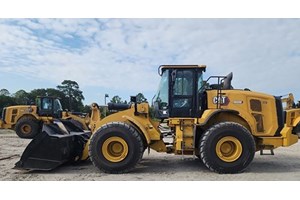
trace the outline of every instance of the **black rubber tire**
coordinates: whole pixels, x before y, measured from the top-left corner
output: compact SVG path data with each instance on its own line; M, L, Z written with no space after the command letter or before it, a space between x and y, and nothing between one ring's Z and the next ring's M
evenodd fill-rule
M30 117L22 117L21 120L20 118L16 124L15 129L16 134L21 138L30 139L34 138L35 136L41 132L41 127L39 121L37 119ZM30 131L27 133L22 130L22 128L24 125L28 125L26 126L30 127Z
M199 146L199 151L201 159L204 164L208 168L212 171L222 174L231 174L243 172L248 166L252 161L254 157L256 148L254 139L250 132L243 126L237 123L231 122L222 122L211 127L204 133L200 139ZM230 136L234 137L241 143L242 147L242 152L238 159L232 162L227 162L220 159L217 155L216 150L216 146L219 140L226 136Z
M143 142L140 134L131 126L125 123L121 122L112 122L104 125L92 135L89 146L89 155L92 162L94 166L95 166L100 170L106 173L117 174L130 172L142 158L144 150ZM103 144L107 139L111 137L115 137L116 136L122 138L126 142L128 146L128 153L126 157L122 161L118 162L112 162L106 159L103 154L101 149Z

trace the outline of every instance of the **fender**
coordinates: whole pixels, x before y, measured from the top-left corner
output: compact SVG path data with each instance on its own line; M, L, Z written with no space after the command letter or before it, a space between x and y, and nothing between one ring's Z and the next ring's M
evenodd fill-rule
M147 144L150 144L151 141L150 136L145 127L137 120L136 120L133 118L125 115L125 116L122 117L126 119L138 127L144 136L146 140Z
M230 113L237 115L239 115L239 112L235 110L227 109L219 109L217 110L207 110L205 111L200 119L199 124L201 126L206 125L207 123L210 119L218 114L223 112ZM201 119L204 115L204 119L206 120L202 121L201 120Z
M200 119L198 119L198 126L204 126L217 115L221 113L225 113L230 114L233 116L235 116L241 120L236 121L235 119L235 122L240 123L243 125L253 134L255 133L255 127L253 127L251 121L247 121L251 119L250 116L244 115L247 113L240 113L239 111L228 109L219 109L217 110L207 110L205 111Z

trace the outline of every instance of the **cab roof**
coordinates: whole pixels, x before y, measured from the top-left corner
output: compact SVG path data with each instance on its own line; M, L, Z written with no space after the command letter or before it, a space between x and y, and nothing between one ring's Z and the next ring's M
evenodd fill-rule
M163 69L175 69L173 68L178 69L202 69L205 73L206 69L206 65L161 65L160 67L159 65L158 72L161 76L161 73Z
M38 96L35 98L43 98L56 99L62 99L60 97L52 96Z
M206 67L206 65L161 65L160 68L200 68L205 69Z

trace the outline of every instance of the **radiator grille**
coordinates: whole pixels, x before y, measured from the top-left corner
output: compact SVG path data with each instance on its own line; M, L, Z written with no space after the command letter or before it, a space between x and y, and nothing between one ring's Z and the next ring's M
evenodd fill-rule
M262 108L261 101L253 99L251 99L250 102L250 107L252 111L258 112L262 112Z
M263 118L262 114L260 114L252 113L252 114L254 117L256 121L256 127L258 132L264 132L264 129Z

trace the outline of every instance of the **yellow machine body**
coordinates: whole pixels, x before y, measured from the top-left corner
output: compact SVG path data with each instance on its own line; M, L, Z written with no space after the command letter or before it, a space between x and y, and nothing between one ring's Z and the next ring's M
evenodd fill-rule
M50 116L39 116L37 113L37 106L28 106L21 105L17 106L12 106L6 107L6 111L4 116L3 116L6 121L0 120L0 128L5 129L14 129L14 127L18 121L20 119L23 117L28 116L36 119L45 123L50 123L53 121L54 117ZM63 111L62 114L62 119L73 119L81 123L84 128L88 130L88 126L90 119L89 115L82 117L84 116L80 116L72 114L71 112Z
M142 133L145 140L148 145L149 145L156 142L154 141L161 141L161 134L158 128L159 123L154 121L150 118L149 117L149 104L147 103L142 103L137 105L137 112L139 112L138 118L135 114L135 109L133 104L129 109L112 114L102 119L99 118L97 114L98 110L94 110L92 105L92 113L90 123L90 128L92 132L93 133L97 131L100 127L107 123L112 121L123 122L127 123L132 125ZM164 146L161 146L155 150L159 151L166 151L166 148Z
M2 116L0 120L0 129L9 129L16 130L17 134L21 137L26 138L31 138L35 136L41 127L41 123L52 123L54 119L58 119L57 118L65 120L66 119L72 119L78 122L84 130L88 130L89 128L88 126L90 119L89 115L83 115L73 114L72 112L64 111L60 111L60 116L55 116L52 114L39 114L39 106L35 105L18 105L14 106L10 106L3 109ZM52 97L39 97L36 99L48 99L60 101L56 98ZM22 124L18 127L18 121L19 123L22 119ZM25 123L29 120L34 124ZM31 134L33 129L35 129L35 134Z
M278 126L275 100L274 96L248 91L236 90L223 91L223 96L229 99L229 103L217 109L214 100L217 91L209 91L207 96L209 109L205 110L201 118L168 118L168 125L176 134L173 148L168 148L163 141L159 128L159 122L152 120L149 116L149 107L148 103L142 103L137 105L137 111L140 115L135 115L135 110L133 104L129 109L112 114L101 120L91 120L90 126L93 133L102 126L113 121L124 122L136 127L143 136L149 147L158 152L165 152L179 154L185 154L189 155L196 154L195 149L195 135L198 128L207 129L214 124L227 121L239 123L247 128L257 140L257 150L268 149L274 149L283 146L289 146L298 142L298 136L292 133L293 128L300 122L300 109L294 109L286 111L286 122L284 126L280 131L280 135L275 136Z
M1 122L2 124L0 127L0 128L7 129L14 129L14 127L18 120L22 117L28 115L26 116L31 116L35 118L39 118L39 116L37 114L37 106L28 106L21 105L17 106L10 106L5 108L5 112L2 113L2 118ZM47 122L47 119L46 120ZM6 121L3 121L4 120Z
M153 120L150 116L149 103L138 103L134 101L129 108L110 115L100 121L91 118L90 128L93 134L91 140L84 151L87 157L88 152L95 166L106 172L113 173L119 173L128 171L116 165L115 160L119 160L120 164L127 159L119 156L129 154L130 148L128 141L122 134L128 134L133 131L130 127L134 129L143 140L144 149L150 148L158 152L164 152L182 155L197 155L209 169L221 173L235 173L243 171L253 159L255 151L271 150L292 145L298 142L298 137L300 130L300 109L289 109L283 110L281 98L248 90L233 89L231 85L232 74L225 76L218 76L218 85L212 85L203 90L203 86L207 86L207 81L202 81L202 74L206 66L188 65L182 66L161 66L158 71L162 77L159 91L156 97L160 105L153 108L166 109L158 112L161 120ZM180 111L188 101L194 103L190 110ZM172 142L165 142L167 134L173 138ZM128 130L120 135L116 134L115 130ZM196 79L189 87L188 82L191 78ZM160 96L162 92L168 93L168 98ZM94 145L104 145L101 151ZM168 131L163 131L162 127L167 127ZM177 110L172 107L177 106L181 108ZM178 106L180 101L186 103ZM122 150L127 149L122 155ZM190 93L187 91L194 88ZM163 84L169 86L164 88ZM99 157L99 152L103 157Z

